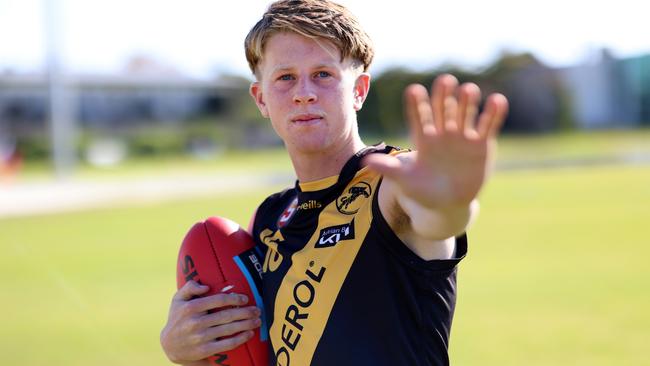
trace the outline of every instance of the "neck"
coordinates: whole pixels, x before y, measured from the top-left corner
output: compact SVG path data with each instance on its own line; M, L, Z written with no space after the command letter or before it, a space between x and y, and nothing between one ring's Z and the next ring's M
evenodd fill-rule
M306 153L300 152L290 152L290 156L299 182L308 182L317 180L336 175L338 175L345 164L354 154L366 146L358 136L353 141L334 147L328 151L323 151Z

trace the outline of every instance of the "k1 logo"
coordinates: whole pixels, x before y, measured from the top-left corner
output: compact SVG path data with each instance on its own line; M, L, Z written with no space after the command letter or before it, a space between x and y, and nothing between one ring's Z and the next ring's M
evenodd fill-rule
M319 239L317 243L315 244L315 248L319 248L330 247L335 245L339 242L343 240L347 240L354 239L354 218L351 223L325 228L320 231Z

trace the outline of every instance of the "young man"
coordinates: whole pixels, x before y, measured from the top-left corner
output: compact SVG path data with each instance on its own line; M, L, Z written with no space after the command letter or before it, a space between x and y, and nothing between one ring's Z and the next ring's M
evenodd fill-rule
M411 85L405 92L405 107L415 151L405 151L383 145L366 146L359 137L356 116L368 93L371 78L367 71L373 57L371 42L354 17L344 7L325 0L280 1L273 3L246 38L246 56L256 79L249 89L256 105L285 143L298 179L294 187L268 197L258 208L250 233L266 251L264 270L264 305L268 315L272 365L449 365L447 348L456 295L456 266L468 250L465 230L477 211L476 198L489 173L496 135L505 117L508 102L500 93L487 97L485 110L477 117L480 92L475 83L459 85L452 75L443 75L434 82L431 99L423 86ZM246 303L236 295L221 295L192 299L208 290L190 281L174 296L168 323L160 336L163 347L172 362L189 364L215 353L231 349L247 341L259 323L259 311L251 307L234 308L207 314L206 310Z

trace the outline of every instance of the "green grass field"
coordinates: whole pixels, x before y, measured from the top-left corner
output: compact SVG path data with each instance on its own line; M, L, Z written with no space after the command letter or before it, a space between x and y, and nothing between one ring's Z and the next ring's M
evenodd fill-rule
M497 172L482 195L482 213L470 232L470 251L459 270L459 295L450 348L452 365L648 365L647 347L650 336L650 272L647 262L650 257L650 165L605 165L599 166ZM209 215L224 215L244 224L259 201L278 186L265 190L128 207L0 220L0 283L2 291L0 306L0 360L7 365L168 365L158 343L158 334L165 321L171 295L175 290L175 260L181 238L192 223ZM512 141L510 147L519 144L524 156L532 155L526 146L553 146L552 138ZM589 147L582 151L602 151L581 136L574 141Z
M483 195L481 216L470 232L470 252L460 271L459 299L451 343L451 353L457 365L648 365L647 347L650 336L650 272L647 261L650 256L650 166L626 167L609 166L600 168L566 169L502 173L496 176Z

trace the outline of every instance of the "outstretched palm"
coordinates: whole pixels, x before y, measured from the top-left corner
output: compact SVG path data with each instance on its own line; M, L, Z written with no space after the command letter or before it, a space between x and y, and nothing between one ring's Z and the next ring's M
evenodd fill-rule
M400 159L374 154L368 157L367 162L369 166L395 182L406 196L424 206L434 208L468 204L476 197L489 173L496 137L509 107L506 98L500 94L489 95L485 108L475 123L480 97L480 90L475 84L467 83L460 86L453 76L447 74L439 77L434 81L431 99L422 85L410 85L405 92L405 109L416 151L411 155Z

